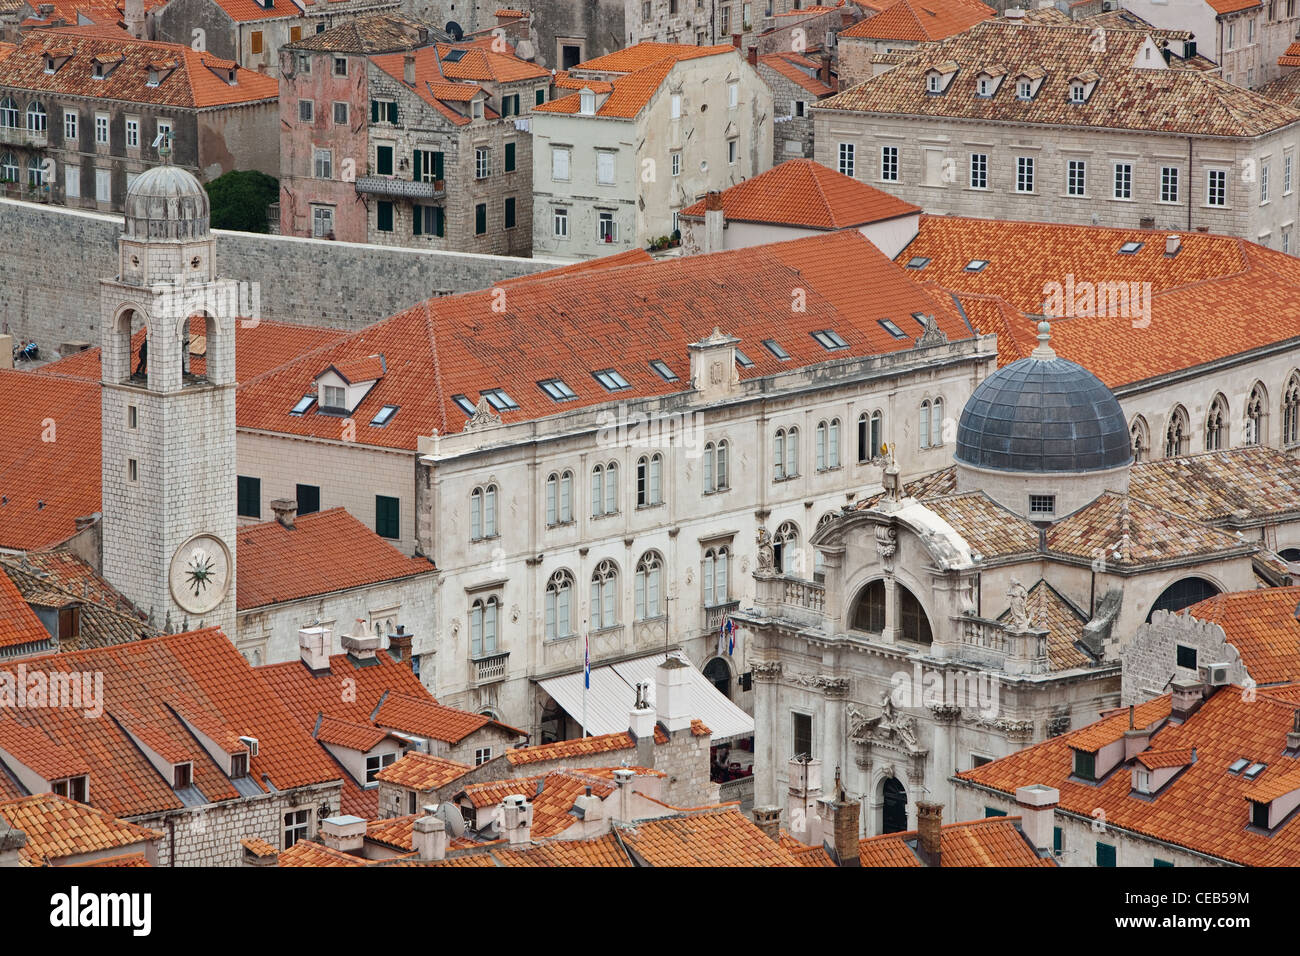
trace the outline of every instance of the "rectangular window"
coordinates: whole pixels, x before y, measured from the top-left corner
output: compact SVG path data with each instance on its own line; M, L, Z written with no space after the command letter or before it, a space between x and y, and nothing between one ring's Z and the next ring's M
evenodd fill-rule
M237 514L242 517L260 518L261 514L260 507L261 495L259 478L244 476L237 476Z
M81 169L77 166L65 165L64 170L64 186L66 198L80 198L80 184Z
M335 125L347 125L349 112L349 104L345 102L335 102L333 105L333 121Z
M64 110L64 135L65 141L75 141L78 137L78 123L79 115L76 111L70 110Z
M1160 201L1167 203L1177 203L1179 199L1179 179L1180 171L1178 167L1172 166L1162 166L1161 171L1161 178Z
M298 26L290 28L290 42L295 43L301 40L302 36L302 27Z
M560 238L568 238L568 212L566 208L555 208L553 216L553 232L555 237Z
M111 171L104 169L95 169L95 178L96 200L100 202L111 202Z
M375 528L376 534L384 538L395 539L400 538L399 510L400 503L398 498L380 495L375 497L375 507L376 511Z
M729 109L735 109L738 105L738 82L734 81L728 83L728 105Z
M615 154L610 151L597 151L597 183L603 185L613 185L615 180Z
M1067 179L1067 194L1071 196L1086 196L1086 160L1070 160L1068 164Z
M504 146L504 172L513 172L516 168L516 142L507 142Z
M299 110L299 118L301 122L313 122L314 118L314 101L308 100L299 100L298 104Z
M734 139L730 139L727 143L728 151L728 161L729 165L735 165L738 158L738 141Z
M1133 167L1131 163L1114 163L1113 199L1130 200L1132 196L1132 187Z
M1114 845L1108 844L1098 841L1096 844L1096 866L1101 867L1116 867L1116 849Z
M309 831L310 815L310 810L294 810L284 814L284 838L283 849L289 849L299 841L307 839Z
M380 175L393 175L393 167L394 147L390 145L376 145L376 172Z
M1209 169L1207 173L1207 192L1206 205L1211 206L1221 207L1226 206L1227 190L1227 171L1223 169Z
M347 76L347 58L336 56L333 61L333 72L335 76Z
M1260 205L1267 203L1270 198L1270 163L1261 163L1259 167Z
M1095 780L1095 754L1081 751L1074 751L1074 775L1085 780Z
M1195 670L1197 669L1197 648L1178 644L1176 648L1177 667Z
M1030 514L1037 514L1050 515L1055 513L1055 495L1035 494L1029 495L1029 510Z
M793 750L793 756L812 756L812 715L792 712Z
M487 205L483 203L475 205L475 235L484 235L487 230Z
M1152 867L1174 867L1175 864L1169 861L1157 858L1153 858Z
M570 177L570 150L566 148L552 147L552 181L568 181Z
M136 459L128 459L128 480L133 483L138 481L138 463Z
M508 229L516 227L516 197L506 197L504 207L504 228Z
M988 818L1005 817L1007 814L1005 810L995 808L986 806L984 817Z
M1032 193L1034 189L1034 159L1030 157L1017 157L1016 193Z
M391 201L378 201L376 208L376 226L378 231L389 232L393 232L394 206Z
M332 151L325 149L313 149L313 173L315 178L324 179L332 179Z
M302 515L312 514L320 511L320 487L306 484L296 484L295 499L297 506L297 514Z
M416 181L425 182L433 182L444 179L444 154L440 151L432 151L416 149L413 153L413 177Z
M263 52L263 31L251 31L250 46L252 54L259 54Z
M109 117L107 113L97 112L95 115L95 142L99 145L105 145L109 143Z
M444 236L444 210L440 207L421 205L415 205L413 209L412 227L414 236L426 235L440 237Z
M156 126L156 136L163 136L165 141L170 141L172 133L172 126L170 121L158 120Z
M475 148L475 179L484 179L488 177L490 173L490 168L489 149L482 147Z
M840 143L838 149L838 171L842 174L851 177L855 176L855 144L849 143Z
M535 92L535 105L541 105L545 103L545 96L546 92L545 88L539 87Z
M1283 195L1289 195L1292 191L1293 175L1293 157L1290 155L1285 155L1283 161Z
M487 762L492 759L492 747L485 747L483 748L477 748L475 752L475 766L479 766Z
M602 242L614 242L617 238L617 231L613 212L600 212L598 215L598 240Z
M367 756L366 761L365 783L370 783L374 782L377 775L383 768L391 765L396 761L397 753L388 753L384 754Z
M1054 827L1053 838L1053 852L1059 855L1063 850L1063 831L1061 827Z
M334 212L333 207L319 206L312 206L313 236L317 238L332 238L333 230Z
M882 146L881 151L881 161L880 180L885 181L896 182L899 178L899 170L898 147L894 146Z
M970 187L974 189L988 189L988 158L987 154L972 153L970 157Z
M671 158L671 174L675 177L679 176L681 172L681 164L682 154L679 152L674 152L670 154Z

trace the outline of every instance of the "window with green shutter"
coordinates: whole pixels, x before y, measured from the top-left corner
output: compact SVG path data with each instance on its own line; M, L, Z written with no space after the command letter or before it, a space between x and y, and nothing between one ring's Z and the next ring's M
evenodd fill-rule
M1163 860L1158 858L1153 858L1153 867L1174 867L1174 862Z
M376 517L375 530L378 535L385 538L396 539L400 537L399 507L399 499L387 496L376 495Z
M371 108L371 123L378 123L380 115L380 105L378 101L372 99L370 104Z
M260 518L260 479L246 476L237 476L237 515L244 517Z
M1116 867L1116 849L1114 845L1104 843L1100 841L1096 843L1096 865L1099 867Z
M1062 852L1063 842L1063 831L1061 827L1054 827L1053 840L1053 849L1055 853L1059 854Z
M393 203L390 201L380 201L377 205L377 229L380 231L389 232L393 231Z
M504 227L508 229L516 227L516 199L513 197L507 197L505 201L504 223Z
M476 235L482 235L486 233L487 229L487 204L477 204L475 208L475 227Z
M1085 780L1095 780L1095 754L1081 751L1074 751L1074 775Z
M516 165L516 145L513 141L505 143L505 157L504 172L510 172L515 171Z
M985 811L985 818L1002 817L1007 815L1005 810L998 809L986 806Z
M535 105L542 105L545 101L545 88L538 88L535 92Z
M376 158L377 174L382 175L393 175L393 160L394 148L391 146L379 145L376 148Z

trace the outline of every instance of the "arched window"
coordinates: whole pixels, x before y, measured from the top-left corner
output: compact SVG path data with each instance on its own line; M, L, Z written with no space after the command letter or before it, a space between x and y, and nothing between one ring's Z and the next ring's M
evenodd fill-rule
M639 621L660 617L663 613L662 588L662 557L656 551L649 551L642 556L637 565L634 582L635 612L635 619Z
M727 603L729 599L728 583L729 569L729 550L725 547L707 549L704 557L702 578L705 607L711 607Z
M591 581L591 596L590 619L594 628L607 628L615 626L619 619L619 604L618 571L617 565L611 560L607 559L600 562L593 573Z
M548 581L545 600L545 637L549 640L568 637L573 634L572 621L573 576L566 570L559 570L554 573Z
M907 831L907 796L905 788L896 778L891 777L884 781L882 789L882 817L881 834Z
M1179 580L1164 590L1153 605L1146 619L1148 624L1156 611L1162 610L1177 612L1220 593L1219 588L1210 582L1198 577L1190 577Z
M1300 372L1293 372L1288 382L1284 393L1283 410L1283 443L1287 446L1293 445L1300 441Z
M18 182L19 170L18 162L13 153L5 153L0 159L0 179L11 182Z
M705 494L711 493L716 490L715 480L715 454L716 444L708 441L705 446L702 465L703 471L703 490Z
M561 473L553 473L548 476L546 483L546 522L548 526L572 522L572 495L573 473L567 469Z
M495 483L474 488L471 494L471 537L473 541L497 536L497 488Z
M824 569L824 557L821 549L814 549L814 571L813 580L819 583L823 582L825 578ZM816 528L819 530L830 523L834 518L834 513L826 513L818 520Z
M772 539L774 566L781 574L797 574L803 571L802 553L798 546L799 535L798 526L792 521L785 521L778 527Z
M591 489L592 513L595 517L618 513L618 465L616 461L606 464L598 464L593 467Z
M799 444L799 431L796 426L777 429L774 439L774 479L779 480L798 476Z
M828 421L823 420L818 423L815 436L816 448L816 467L818 471L822 471L839 467L840 462L839 445L840 419L836 418Z
M1130 430L1132 455L1135 463L1149 460L1150 447L1149 430L1145 419L1139 415L1134 420Z
M725 490L729 487L728 482L728 443L725 439L717 442L709 442L705 444L703 459L703 489L706 494Z
M1185 454L1188 449L1188 425L1187 414L1183 406L1177 405L1171 412L1165 438L1165 457L1175 457Z
M19 124L19 111L16 102L10 97L5 97L0 103L0 127L9 128L17 128Z
M931 412L932 412L930 400L926 399L921 403L919 417L919 430L920 448L926 448L930 447Z
M1219 450L1226 447L1228 434L1227 424L1228 409L1226 400L1223 395L1219 393L1212 402L1207 416L1205 430L1205 447L1207 451Z
M637 460L637 501L638 507L647 507L662 504L662 456L657 453L650 456L643 456Z
M472 658L478 658L495 653L497 648L497 632L500 603L493 595L485 600L481 599L473 601L470 613L471 652Z
M884 631L886 620L885 604L886 596L884 580L876 580L867 584L859 594L854 606L850 621L853 628L878 634Z
M43 163L40 157L34 155L28 159L27 170L27 180L29 185L38 187L44 184L45 174Z
M1267 392L1262 383L1257 382L1253 387L1247 401L1246 410L1246 420L1243 438L1244 445L1261 445L1267 443L1267 419L1268 401Z
M899 584L897 588L899 603L899 636L904 640L925 644L932 643L932 630L926 614L916 597L906 588Z
M47 131L47 112L39 101L34 101L27 106L26 116L27 130L32 133L42 133Z
M933 400L931 411L930 436L930 447L940 447L943 443L944 403L943 398L937 398Z
M731 672L725 660L720 657L713 657L704 667L702 673L725 697L730 698L731 684Z

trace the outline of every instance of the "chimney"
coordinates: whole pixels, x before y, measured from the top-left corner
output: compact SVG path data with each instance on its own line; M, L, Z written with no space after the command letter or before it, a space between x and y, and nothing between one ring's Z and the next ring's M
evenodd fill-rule
M404 82L409 86L414 87L416 82L415 63L415 57L413 53L408 53L403 56Z
M822 52L820 59L820 64L818 70L818 78L825 84L829 86L831 83L831 66L832 58L830 52Z
M1171 718L1181 721L1185 721L1198 710L1204 700L1202 686L1198 681L1182 680L1176 680L1172 682L1171 702Z
M328 674L330 667L331 631L328 627L314 626L299 629L300 656L303 663L312 671L313 675Z
M381 637L377 634L372 633L365 620L358 617L352 634L342 636L341 640L344 651L356 660L373 660L382 643Z
M708 191L705 198L705 230L703 246L703 250L705 254L724 251L724 239L725 217L720 191Z
M1180 250L1181 246L1181 237L1175 234L1171 234L1166 237L1165 255L1171 257L1176 256Z
M656 670L656 703L659 721L663 723L669 735L690 728L691 722L688 697L691 689L691 665L671 654Z
M600 798L592 794L590 785L585 793L574 801L573 812L581 822L578 831L573 835L579 839L588 839L600 836L607 832L609 828L609 821L605 815L604 803Z
M1142 229L1147 230L1155 228L1155 222L1154 217L1140 217L1139 224L1139 228Z
M916 803L918 819L918 837L917 848L923 862L928 866L938 867L942 866L941 838L943 818L943 804L919 801Z
M445 822L437 816L435 806L427 805L423 807L424 815L416 819L413 823L412 840L413 848L420 860L426 862L443 860L446 856L448 841Z
M1286 745L1288 750L1293 750L1300 749L1300 709L1296 709L1293 715L1293 727L1286 737Z
M124 9L124 21L127 32L137 39L144 39L145 16L143 0L125 0Z
M758 63L758 46L749 46L747 51L748 57L748 62L752 67L757 67Z
M839 867L860 867L859 844L859 820L860 806L857 801L849 800L840 780L839 768L837 766L832 795L818 801L821 820L821 838L824 847Z
M1054 811L1059 802L1059 793L1057 789L1040 784L1016 788L1015 796L1021 819L1021 831L1040 856L1046 856L1052 853L1054 848Z
M775 842L779 841L781 808L773 806L753 807L752 812L755 825L766 834L769 838Z
M390 655L400 662L410 663L412 656L413 635L405 631L404 625L398 625L396 631L388 635L389 649Z
M20 852L28 841L25 832L19 829L12 828L8 823L0 818L0 868L21 866L21 859Z
M77 532L81 532L93 526L100 521L101 516L100 512L95 514L84 516L74 518L74 527Z
M280 498L271 500L270 505L277 522L287 529L293 530L295 526L295 520L297 508L297 502L293 499Z
M732 41L733 45L736 49L740 49L742 45L742 34L734 33L732 36Z
M820 819L818 815L819 800L821 796L821 763L820 759L795 757L790 759L788 766L788 811L787 816L790 834L796 839L811 846L820 842Z
M1151 731L1147 728L1136 728L1134 724L1135 712L1135 705L1129 705L1129 725L1124 734L1125 761L1132 759L1147 749L1150 742Z
M366 831L366 820L352 815L341 815L325 819L320 826L320 835L322 843L329 848L352 854L359 854L363 848Z
M636 700L630 716L630 731L636 739L637 761L641 767L654 768L655 752L654 730L656 723L656 712L648 701L648 682L637 682L636 687Z
M531 828L533 813L533 808L524 795L512 794L504 798L502 805L502 827L511 846L527 845L531 843Z

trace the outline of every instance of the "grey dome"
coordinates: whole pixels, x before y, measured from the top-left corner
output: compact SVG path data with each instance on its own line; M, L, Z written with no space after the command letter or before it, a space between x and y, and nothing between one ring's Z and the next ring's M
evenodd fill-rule
M1057 357L1046 344L1046 329L1039 337L1044 344L1031 355L997 371L977 387L962 412L957 431L956 461L980 468L1027 473L1048 473L1105 471L1132 463L1127 422L1119 404L1109 389L1090 372L1076 363Z
M128 188L125 200L126 236L141 239L183 239L205 237L209 232L209 200L205 189L190 172L172 165L158 165L144 172Z

